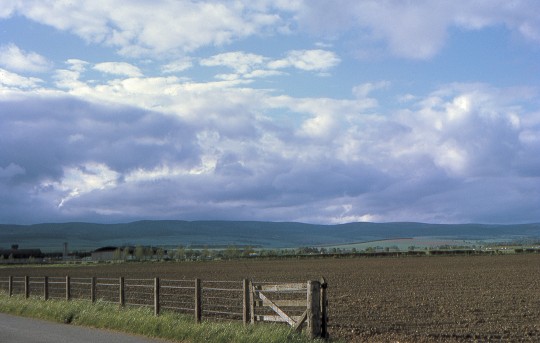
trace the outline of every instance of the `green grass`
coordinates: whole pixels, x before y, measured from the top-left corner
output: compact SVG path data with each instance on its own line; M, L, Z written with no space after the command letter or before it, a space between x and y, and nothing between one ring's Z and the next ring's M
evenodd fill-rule
M304 335L294 332L284 325L272 324L261 324L244 326L241 322L216 322L204 321L197 325L191 317L174 313L166 312L157 317L153 315L152 309L146 308L120 308L116 305L99 301L93 304L84 300L49 300L45 301L38 298L26 299L20 296L10 297L0 291L0 312L58 322L113 330L181 342L217 342L274 343L288 342L295 343L314 342Z

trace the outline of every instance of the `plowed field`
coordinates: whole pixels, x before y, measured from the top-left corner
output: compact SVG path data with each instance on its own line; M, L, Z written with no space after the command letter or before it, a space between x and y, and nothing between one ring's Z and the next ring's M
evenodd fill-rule
M540 254L531 255L434 257L370 258L282 260L244 260L234 261L174 263L133 263L102 265L90 267L44 267L0 268L0 276L45 276L114 277L123 276L133 278L161 277L174 279L237 280L249 278L259 281L304 281L324 276L328 281L330 336L352 342L465 342L471 341L492 342L540 342Z

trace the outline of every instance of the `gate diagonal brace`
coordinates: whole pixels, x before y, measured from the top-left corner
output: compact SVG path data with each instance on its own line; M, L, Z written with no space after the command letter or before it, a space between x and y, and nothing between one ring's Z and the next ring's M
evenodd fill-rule
M282 318L291 326L293 326L297 323L285 313L273 302L260 292L258 293L259 297L264 301L262 302L266 302L268 306Z
M307 312L307 309L300 317L298 321L293 326L293 328L295 331L299 331L300 330L302 325L307 319L308 310Z

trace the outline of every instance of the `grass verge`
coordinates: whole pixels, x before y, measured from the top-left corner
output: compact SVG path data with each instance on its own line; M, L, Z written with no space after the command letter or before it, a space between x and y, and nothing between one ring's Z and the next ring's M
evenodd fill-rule
M216 322L204 321L200 324L196 324L190 316L167 312L158 317L154 316L152 311L147 308L120 308L116 305L99 301L93 304L85 300L49 300L45 301L38 298L26 299L20 296L9 297L4 293L0 293L0 311L6 313L22 316L43 319L63 323L87 326L112 330L181 342L214 342L279 343L283 342L298 343L315 342L305 336L294 332L284 325L271 324L251 325L245 326L239 322Z

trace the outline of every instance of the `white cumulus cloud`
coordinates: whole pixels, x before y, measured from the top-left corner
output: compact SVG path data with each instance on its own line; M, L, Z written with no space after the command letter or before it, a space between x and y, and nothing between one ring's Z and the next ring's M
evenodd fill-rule
M356 44L359 50L376 49L379 42L383 42L391 53L397 56L415 59L425 59L433 57L441 50L447 38L449 29L456 27L467 30L477 30L500 25L518 33L535 42L540 42L540 18L537 14L540 10L540 3L534 0L518 0L509 2L505 0L450 1L438 0L405 1L395 0L383 1L373 0L359 1L339 0L330 2L323 0L304 1L298 13L298 21L302 29L334 40L352 33L352 37L347 37L351 44Z
M332 68L339 64L341 60L334 52L326 50L317 49L313 50L293 50L288 52L285 58L273 61L268 64L269 67L273 69L279 69L291 67L307 71L318 71L322 72Z
M209 67L216 66L224 66L232 69L238 73L245 74L256 68L261 65L265 62L266 58L260 55L239 51L237 52L231 52L219 54L202 60L200 62L201 65Z
M161 68L163 73L175 73L184 71L189 69L193 67L193 63L191 58L185 57L187 58L184 58L178 59L165 65Z
M0 68L0 86L3 86L15 89L23 89L34 88L44 81L34 77L27 77L19 75L15 73L10 72L4 69Z
M14 44L0 45L0 65L8 69L19 72L43 72L49 69L52 65L52 63L42 56L34 52L27 52L22 50Z
M249 1L182 1L160 0L145 2L97 0L89 2L59 2L50 0L30 1L19 3L17 7L7 6L1 13L5 16L18 14L40 23L51 26L59 30L71 32L89 42L108 45L117 48L118 52L125 55L136 56L146 55L159 56L176 52L190 52L205 46L218 46L230 43L241 38L257 34L266 29L273 31L287 26L281 15L282 10L288 12L295 9L278 4L265 4Z
M116 75L132 77L139 77L143 75L139 68L131 64L124 62L102 62L104 63L99 63L94 66L94 69L106 73Z

